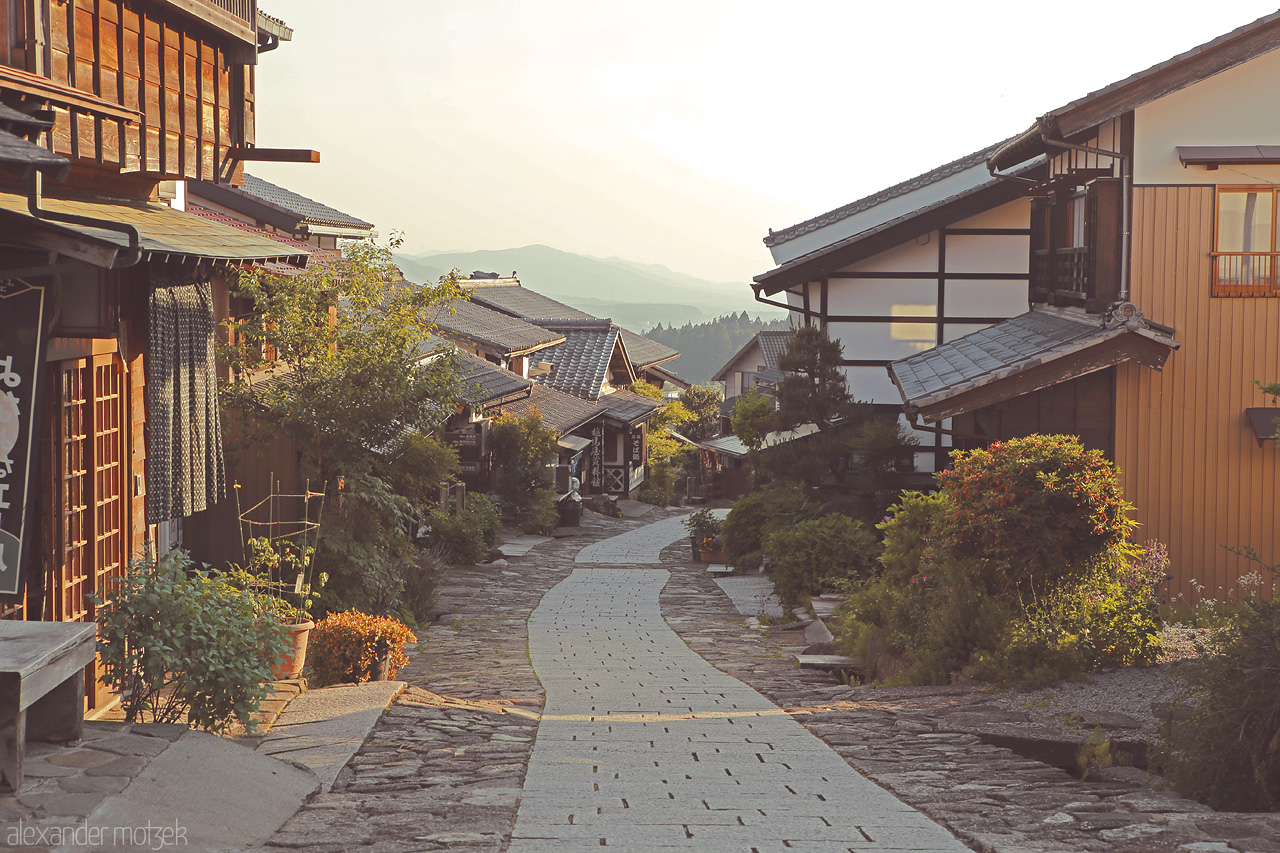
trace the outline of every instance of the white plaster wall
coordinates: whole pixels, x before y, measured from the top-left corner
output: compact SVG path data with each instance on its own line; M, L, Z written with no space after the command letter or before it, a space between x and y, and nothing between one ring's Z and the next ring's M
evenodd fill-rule
M1023 313L1029 308L1028 285L1026 281L999 280L995 281L969 280L953 280L946 281L945 311L948 317L990 317L1013 316Z
M886 368L881 366L848 366L843 368L849 390L854 399L867 402L901 405L903 400L896 387L890 379Z
M936 314L937 292L937 280L851 279L834 279L829 282L828 299L828 314L833 315L898 316L926 316Z
M1030 206L1030 197L1021 197L1019 198L952 224L951 228L1029 228Z
M992 324L983 324L951 323L944 328L944 343L949 342L989 327Z
M828 330L830 337L841 340L844 358L854 360L896 359L904 358L936 346L937 322L931 318L926 322L893 322L829 323Z
M1140 184L1251 184L1280 182L1280 166L1254 166L1224 167L1211 171L1202 166L1183 167L1177 156L1176 145L1280 145L1280 116L1276 93L1280 86L1280 50L1276 50L1140 107L1135 112L1134 182Z
M946 246L946 271L970 273L999 272L1024 273L1028 272L1029 246L1029 237L1024 235L948 235Z
M938 267L938 248L936 231L889 249L874 256L844 268L843 271L866 272L923 272L936 271Z

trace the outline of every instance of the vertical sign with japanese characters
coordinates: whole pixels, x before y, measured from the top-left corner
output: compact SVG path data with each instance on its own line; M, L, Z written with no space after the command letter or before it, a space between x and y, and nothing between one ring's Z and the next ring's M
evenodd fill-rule
M18 280L0 280L0 594L17 594L21 589L21 573L24 556L35 550L24 539L24 528L28 521L32 481L38 461L31 457L35 444L38 379L44 356L43 316L45 292L43 288Z
M605 436L605 429L603 425L595 425L592 429L592 445L590 453L590 483L593 490L603 491L603 456Z

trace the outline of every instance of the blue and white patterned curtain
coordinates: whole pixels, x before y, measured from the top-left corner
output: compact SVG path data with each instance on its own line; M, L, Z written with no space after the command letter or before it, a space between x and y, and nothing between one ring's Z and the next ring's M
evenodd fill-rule
M225 495L225 473L218 404L215 365L215 319L210 281L175 280L153 274L150 301L150 324L147 369L148 490L146 503L148 524L185 517L215 504Z

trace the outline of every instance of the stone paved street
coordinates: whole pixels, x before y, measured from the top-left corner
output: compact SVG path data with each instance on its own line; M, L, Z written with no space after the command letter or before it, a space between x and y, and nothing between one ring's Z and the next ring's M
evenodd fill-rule
M266 850L389 853L447 850L480 853L601 847L660 850L659 832L684 849L722 851L803 849L878 850L886 843L947 840L935 831L881 838L876 831L911 806L981 853L1280 853L1280 815L1219 814L1162 790L1160 780L1131 767L1105 768L1082 780L982 739L1008 712L993 705L988 692L971 686L890 689L840 685L825 675L793 667L792 655L807 646L802 630L754 628L701 566L693 565L674 511L657 510L642 520L614 519L587 512L577 536L541 543L508 564L457 568L442 593L442 614L425 633L399 677L411 683L327 792L315 796L271 839ZM699 771L720 761L730 772L757 738L779 751L794 744L810 782L780 796L775 782L792 771L759 758L730 799L725 781L709 782ZM745 825L814 826L803 817L836 822L820 797L841 799L839 848L822 840L748 843L735 836ZM589 546L617 535L646 561L603 569L576 561ZM629 607L627 619L603 619L598 595L587 612L569 615L565 593L579 585L571 576L602 585L610 607ZM545 671L546 695L528 655L541 663L574 644L581 667L570 673ZM674 680L669 666L705 671L720 684L690 694L690 682ZM640 692L685 720L649 719ZM682 821L649 826L616 813L634 811ZM558 624L557 634L529 643L529 616L538 610L533 629ZM658 666L639 666L641 651L661 646ZM628 670L622 681L603 678L609 660ZM665 585L627 583L625 576L658 578L669 572ZM730 707L699 716L688 710L704 702ZM650 766L623 771L620 765L651 753ZM572 799L550 791L555 785L588 789ZM590 628L598 632L589 645L568 642ZM609 682L608 703L590 694ZM634 714L630 723L589 719ZM581 722L561 719L594 707ZM894 794L875 793L858 775ZM605 626L618 641L597 639ZM743 799L767 799L744 810Z
M711 666L678 638L663 621L658 597L670 574L664 569L579 569L549 592L528 621L532 663L548 694L513 833L512 853L614 849L637 851L668 849L707 851L961 851L967 849L940 827L857 773L827 746L756 691Z
M662 549L674 543L688 540L689 535L683 523L685 516L681 515L649 523L637 529L625 532L586 546L574 557L577 563L626 565L659 564L663 562L661 555ZM722 520L728 513L728 509L712 509L711 513Z

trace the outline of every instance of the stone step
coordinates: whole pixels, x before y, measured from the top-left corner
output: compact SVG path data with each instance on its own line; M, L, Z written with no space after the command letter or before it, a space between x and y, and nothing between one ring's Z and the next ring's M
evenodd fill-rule
M794 656L798 667L802 669L817 669L827 671L860 671L863 667L862 662L850 657L838 655L799 654Z

